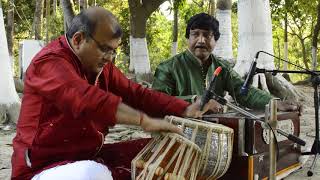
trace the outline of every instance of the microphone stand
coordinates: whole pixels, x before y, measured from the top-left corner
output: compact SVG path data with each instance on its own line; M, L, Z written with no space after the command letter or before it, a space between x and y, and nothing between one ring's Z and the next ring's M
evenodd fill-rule
M319 130L319 100L320 92L318 92L318 87L320 83L320 79L319 75L320 71L311 71L302 67L289 62L281 58L275 56L267 52L263 51L259 51L258 53L262 52L263 53L267 54L273 57L288 63L297 67L304 70L304 71L281 70L269 70L256 68L256 73L262 73L271 72L273 76L280 72L281 73L292 73L307 74L311 75L312 87L313 85L314 91L314 98L315 118L315 138L310 152L303 152L302 155L315 155L312 164L307 173L308 177L313 175L313 171L315 167L317 159L318 159L320 152Z
M266 129L267 128L271 129L271 127L267 123L262 120L257 116L235 105L231 103L230 103L225 99L219 96L214 93L213 94L213 99L214 99L218 102L223 105L227 105L229 107L246 116L249 117L248 120L253 120L260 123L262 127ZM290 140L298 144L303 146L306 144L305 141L304 141L298 137L294 136L296 135L289 134L284 131L280 129L276 129L278 133Z

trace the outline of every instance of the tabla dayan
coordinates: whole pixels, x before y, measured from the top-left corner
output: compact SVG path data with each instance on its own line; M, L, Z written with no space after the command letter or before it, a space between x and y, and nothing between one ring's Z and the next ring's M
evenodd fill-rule
M195 180L197 176L199 169L200 162L201 152L200 148L195 144L189 140L177 134L171 133L161 134L153 138L137 156L133 159L131 163L132 171L132 180L142 180L161 179L170 180Z
M193 142L199 146L202 152L200 166L197 179L216 179L222 176L226 172L229 167L232 158L233 138L233 129L223 125L204 121L195 119L188 119L179 117L171 116L166 116L165 119L171 123L176 125L183 129L184 134L189 140Z

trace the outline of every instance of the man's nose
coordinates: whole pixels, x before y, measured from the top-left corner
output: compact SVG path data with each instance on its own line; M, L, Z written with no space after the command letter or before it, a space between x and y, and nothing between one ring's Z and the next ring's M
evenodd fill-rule
M199 43L205 43L205 37L201 34L200 33L198 40Z

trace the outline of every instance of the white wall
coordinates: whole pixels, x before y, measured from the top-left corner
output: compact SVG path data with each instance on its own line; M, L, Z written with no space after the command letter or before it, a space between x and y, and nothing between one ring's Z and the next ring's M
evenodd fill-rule
M26 71L33 57L41 50L44 45L44 42L39 40L24 40L20 43L19 56L20 69L21 77L22 80L23 76L23 75Z

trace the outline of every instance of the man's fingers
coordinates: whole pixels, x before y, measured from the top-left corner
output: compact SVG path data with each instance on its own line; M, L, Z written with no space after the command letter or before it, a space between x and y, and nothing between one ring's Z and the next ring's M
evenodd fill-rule
M203 112L204 110L204 113L208 111L209 110L210 110L216 113L221 112L223 112L223 106L216 101L212 99L205 105Z
M210 106L209 101L204 107L202 111L199 112L202 113L202 114L206 112L211 109L213 108L211 107Z
M181 135L184 136L184 134L181 128L177 127L178 126L173 126L171 132L173 132Z
M200 111L200 100L197 100L197 102L190 105L189 105L183 113L182 116L184 117L188 117L197 118L202 117L202 115L210 110L214 112L215 113L223 112L223 106L216 101L212 99L207 103L205 104L203 109L204 110Z
M203 114L209 110L205 110L207 111L197 111L195 114L195 118L203 117L202 116Z
M176 133L181 135L184 136L182 129L174 125L170 124L169 125L169 126L167 130L170 132Z
M176 133L182 135L183 135L183 133L182 129L181 129L178 127L170 123L163 120L160 124L162 123L162 125L160 125L160 129L158 130L163 131L164 131Z

